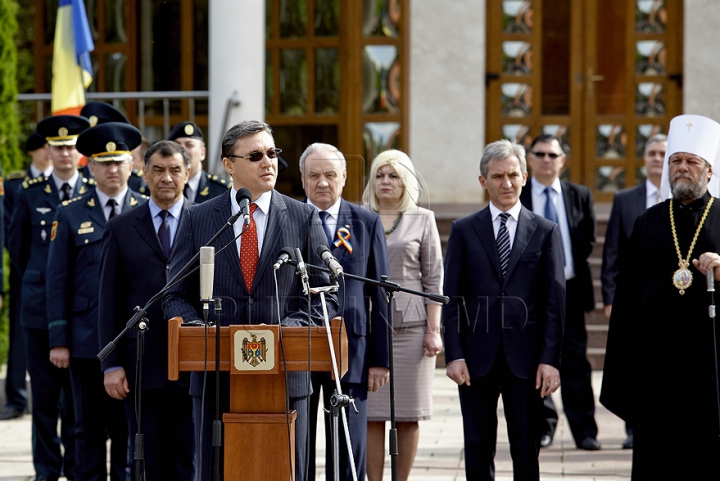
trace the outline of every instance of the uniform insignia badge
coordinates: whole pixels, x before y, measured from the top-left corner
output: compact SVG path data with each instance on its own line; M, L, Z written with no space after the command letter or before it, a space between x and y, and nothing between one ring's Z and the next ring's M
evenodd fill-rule
M88 201L87 205L90 207L95 207L95 205L94 198L92 198Z
M49 184L47 184L44 190L44 192L48 194L52 193L52 190Z
M97 125L98 121L98 117L94 115L92 115L88 118L90 126L91 127L93 127Z
M247 363L254 367L258 365L266 360L267 350L266 341L264 337L257 341L257 335L251 334L252 339L250 341L246 336L242 342L242 346L243 362Z
M59 221L53 221L51 229L51 233L50 240L53 241L55 240L57 232L58 222Z
M187 124L186 126L185 124L184 130L185 134L189 136L193 135L194 131L194 129L193 125L189 124Z
M92 225L92 221L85 221L87 222L83 222L80 224L80 228L84 228L91 227Z
M78 194L80 195L84 194L88 192L88 191L84 184L83 186L81 186L79 191Z
M82 228L78 229L78 233L79 235L92 233L94 232L94 228L93 227L89 227L87 228Z
M209 193L209 187L207 186L201 191L200 191L199 195L203 196L207 196Z
M44 215L52 211L52 209L48 207L37 207L36 210L38 212L43 215Z
M68 135L68 129L65 127L60 127L58 131L58 136L63 137L64 137Z
M136 206L138 203L137 199L136 199L133 197L131 197L130 202L130 206Z
M0 177L0 196L4 195L4 183L2 177Z
M109 152L115 152L116 148L116 144L113 142L111 141L106 144L106 151Z
M43 229L40 233L41 239L44 243L47 239L47 233L45 229Z

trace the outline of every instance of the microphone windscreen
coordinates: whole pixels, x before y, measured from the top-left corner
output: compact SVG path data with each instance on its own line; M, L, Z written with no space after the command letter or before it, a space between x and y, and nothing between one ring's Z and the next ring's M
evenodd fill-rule
M252 198L250 191L246 188L242 188L237 191L236 196L236 201L238 205L240 204L242 199L246 199L251 202Z

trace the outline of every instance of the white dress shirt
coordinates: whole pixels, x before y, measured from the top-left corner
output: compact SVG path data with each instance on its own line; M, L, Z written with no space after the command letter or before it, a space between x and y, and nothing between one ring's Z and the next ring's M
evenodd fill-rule
M560 181L556 178L550 187L553 204L557 213L563 245L564 263L564 268L566 280L574 278L576 274L574 269L574 265L572 251L572 247L569 230L569 225ZM544 217L546 198L544 191L546 186L533 177L531 180L531 185L533 212L539 216Z
M257 204L257 208L253 216L256 224L258 243L258 257L262 251L264 237L267 227L267 223L271 201L272 191L269 191L262 194L257 200L251 203ZM237 238L236 242L238 251L238 256L240 256L240 252L242 237L240 234L244 227L244 223L240 219L232 225L234 233ZM240 208L236 200L237 189L233 187L230 192L231 198L231 210L233 215L239 212Z

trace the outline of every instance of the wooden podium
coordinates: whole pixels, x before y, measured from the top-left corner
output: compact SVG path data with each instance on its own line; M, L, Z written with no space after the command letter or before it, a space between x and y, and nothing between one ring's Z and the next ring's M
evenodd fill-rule
M230 371L230 411L223 414L224 450L224 481L238 480L283 481L294 479L294 445L296 412L286 413L286 400L285 371L306 371L308 367L308 341L310 345L311 358L310 367L312 371L332 371L332 361L325 327L310 327L310 342L307 327L283 327L280 334L278 325L232 325L220 327L220 371ZM182 318L176 317L168 322L168 379L178 380L180 372L197 371L215 372L215 327L207 328L207 366L205 362L205 327L182 326ZM340 328L341 320L337 318L331 322L332 338L341 376L347 371L347 338L345 330ZM278 447L289 446L290 453ZM288 421L290 429L290 438L288 441Z

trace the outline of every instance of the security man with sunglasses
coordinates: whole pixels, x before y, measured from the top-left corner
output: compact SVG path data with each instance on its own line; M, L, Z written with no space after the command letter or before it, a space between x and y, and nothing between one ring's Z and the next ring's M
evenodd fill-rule
M602 447L596 439L598 430L594 416L595 408L591 379L592 370L586 356L587 338L584 313L594 310L594 294L588 258L595 246L596 226L591 193L588 187L560 180L559 177L565 165L566 157L560 139L552 135L543 134L535 138L530 148L528 159L533 174L528 187L520 195L521 204L537 214L559 224L563 245L566 286L566 312L560 371L562 386L561 394L564 408L576 446L584 450L598 450ZM558 418L557 411L551 397L547 396L544 401L544 424L542 428L540 443L543 448L551 444Z

